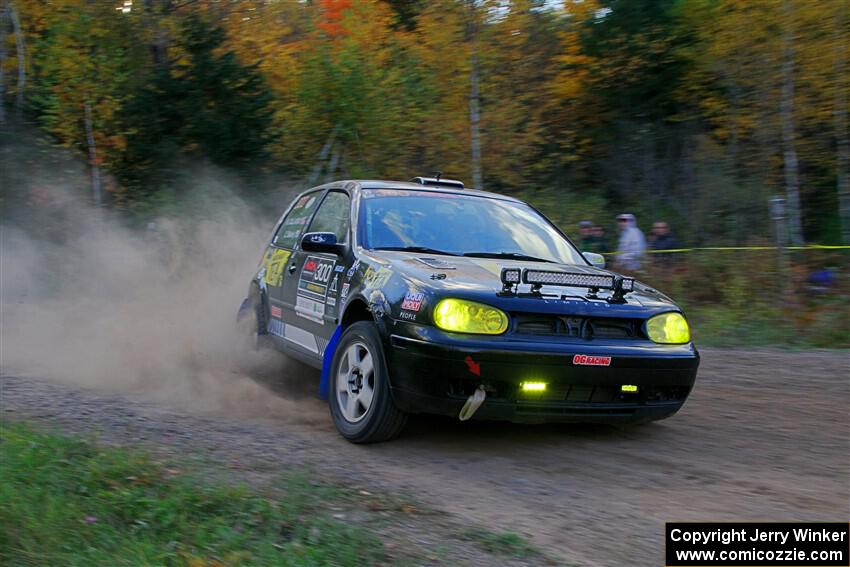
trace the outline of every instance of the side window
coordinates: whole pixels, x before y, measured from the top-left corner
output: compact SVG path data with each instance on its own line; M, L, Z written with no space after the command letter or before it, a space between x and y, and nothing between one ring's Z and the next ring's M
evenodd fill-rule
M311 223L307 232L330 232L335 234L339 243L344 243L347 241L350 215L350 197L345 193L336 191L328 193L318 210Z
M302 196L297 202L281 224L272 242L276 246L289 249L294 249L304 226L318 203L320 195L319 191Z

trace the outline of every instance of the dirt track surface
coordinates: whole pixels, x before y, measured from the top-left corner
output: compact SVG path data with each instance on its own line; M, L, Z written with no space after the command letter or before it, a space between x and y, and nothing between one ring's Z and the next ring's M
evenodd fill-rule
M727 351L705 349L696 389L683 410L670 420L633 429L577 426L525 426L497 423L467 423L431 418L415 421L399 441L373 446L352 446L336 435L323 402L306 396L290 406L299 416L258 412L264 417L185 408L131 394L82 389L41 379L2 376L0 399L4 419L23 419L59 426L70 432L100 434L105 441L158 446L167 450L203 451L212 460L239 464L246 478L294 465L310 465L321 474L361 486L407 494L435 509L446 511L464 522L527 534L540 548L572 565L662 565L664 521L848 520L850 511L850 352Z

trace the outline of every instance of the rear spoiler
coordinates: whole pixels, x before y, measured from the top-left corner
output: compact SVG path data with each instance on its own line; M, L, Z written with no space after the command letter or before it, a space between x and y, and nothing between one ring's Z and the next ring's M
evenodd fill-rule
M503 294L514 294L520 282L531 285L531 292L537 294L544 285L552 285L589 288L593 294L602 289L610 289L614 292L609 300L611 302L622 302L625 294L634 291L635 278L629 278L613 274L592 274L531 269L509 268L502 268L501 273L501 280L503 284Z

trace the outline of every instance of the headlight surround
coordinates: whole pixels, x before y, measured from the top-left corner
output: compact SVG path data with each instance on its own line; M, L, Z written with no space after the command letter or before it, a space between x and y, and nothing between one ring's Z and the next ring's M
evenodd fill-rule
M509 321L507 314L499 309L483 304L467 300L452 298L447 298L438 302L433 311L433 319L436 326L445 331L478 334L498 335L503 333L507 330Z
M646 325L647 335L653 342L663 344L684 344L690 342L690 332L688 324L686 320L682 314L677 312L669 312L654 316L647 320Z

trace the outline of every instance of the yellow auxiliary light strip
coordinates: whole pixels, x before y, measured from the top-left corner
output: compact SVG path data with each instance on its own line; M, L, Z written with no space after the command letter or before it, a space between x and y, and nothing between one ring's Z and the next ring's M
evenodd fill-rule
M544 392L547 388L547 384L543 382L524 382L520 384L520 386L523 392Z
M621 392L626 393L636 393L638 390L638 386L636 385L621 385Z

